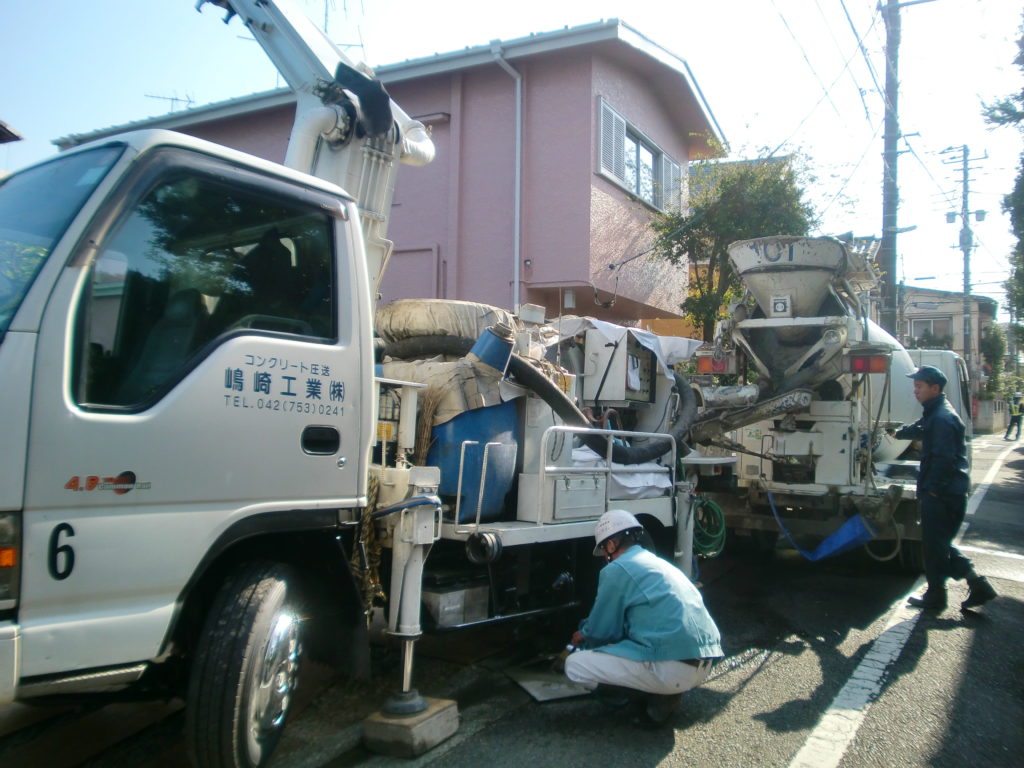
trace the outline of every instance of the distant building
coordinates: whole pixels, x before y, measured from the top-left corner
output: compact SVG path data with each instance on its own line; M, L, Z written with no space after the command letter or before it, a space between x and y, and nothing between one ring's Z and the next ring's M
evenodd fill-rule
M965 357L964 332L964 299L962 293L909 286L900 286L899 297L899 338L906 347L929 348L948 348ZM987 297L971 295L969 299L970 305L970 336L972 369L971 380L979 381L983 362L980 350L980 341L987 328L996 323L998 301Z
M653 212L685 204L688 161L721 153L723 137L685 61L616 19L381 67L376 70L397 103L431 129L438 158L426 168L403 169L398 176L389 234L396 247L380 290L384 301L410 296L474 300L509 308L526 302L545 305L549 316L565 311L627 322L639 318L678 317L688 286L687 271L662 262L638 258L617 269L608 268L649 248L654 238L648 225ZM133 128L167 127L280 162L284 157L295 101L289 90L276 90L58 140L62 148Z

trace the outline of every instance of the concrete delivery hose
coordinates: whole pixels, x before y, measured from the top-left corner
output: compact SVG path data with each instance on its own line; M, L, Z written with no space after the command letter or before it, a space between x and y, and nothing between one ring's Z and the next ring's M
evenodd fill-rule
M569 426L588 428L592 426L588 419L560 388L525 358L513 353L507 371L522 385L536 394ZM441 354L461 357L467 354L476 341L472 339L441 335L411 337L386 343L386 354L402 359L408 359ZM681 454L689 451L683 441L697 414L697 402L695 393L684 378L675 373L676 387L681 399L680 415L669 434L673 437ZM613 444L612 461L619 464L632 465L652 461L671 450L667 440L650 439L641 445L631 446ZM606 439L599 435L582 435L582 442L603 457L608 449Z

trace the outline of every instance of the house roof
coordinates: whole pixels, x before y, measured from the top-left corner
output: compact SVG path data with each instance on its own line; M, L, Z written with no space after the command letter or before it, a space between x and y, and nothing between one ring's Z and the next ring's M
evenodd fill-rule
M497 54L510 62L528 57L589 45L613 45L623 52L660 65L679 78L692 93L710 136L721 145L726 145L724 136L686 61L652 41L619 19L611 19L505 41L495 40L487 44L386 65L375 68L376 74L386 85L486 65L492 65ZM295 96L288 87L243 96L163 115L146 118L123 124L58 138L52 142L62 149L125 131L153 127L172 129L295 103Z
M22 139L22 136L4 122L0 120L0 144L16 141Z
M959 303L962 307L963 296L963 292L941 290L914 286L908 286L904 285L902 288L904 295L913 294L916 296L929 296L937 300L942 304ZM986 304L994 307L998 305L998 301L990 297L973 294L969 296L970 300L978 302L980 304Z

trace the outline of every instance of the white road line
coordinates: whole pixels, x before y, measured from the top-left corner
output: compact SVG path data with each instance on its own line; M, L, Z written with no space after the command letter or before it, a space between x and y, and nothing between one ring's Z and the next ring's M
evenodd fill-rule
M897 601L881 634L873 642L867 653L828 708L790 764L790 768L837 768L864 720L871 704L879 694L888 671L898 658L922 612L905 604L907 599L925 583L923 577L917 580L909 592ZM973 514L981 502L1006 457L1015 446L1011 445L1001 452L970 499L967 514ZM958 545L969 524L966 519L954 542Z
M1024 560L1024 555L1013 553L994 550L989 549L958 544L958 549L962 551L990 556L1014 559L1020 560Z
M999 470L1002 466L1006 457L1017 447L1014 443L1010 443L999 455L989 469L981 483L970 498L966 514L973 515L977 509L988 488L991 484ZM965 529L961 528L961 536Z

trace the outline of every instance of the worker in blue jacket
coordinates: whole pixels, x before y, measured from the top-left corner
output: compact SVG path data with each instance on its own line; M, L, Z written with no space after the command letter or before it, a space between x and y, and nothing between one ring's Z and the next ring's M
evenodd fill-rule
M923 407L923 417L913 424L904 426L895 432L896 439L920 440L921 446L917 493L927 589L922 596L908 599L911 605L925 609L942 610L947 606L946 578L967 579L970 594L961 605L961 610L977 607L993 599L997 595L985 578L976 574L972 562L951 544L965 517L970 481L966 451L965 426L942 392L948 379L940 370L932 366L922 366L908 377L914 380L914 396Z
M596 527L594 555L608 561L599 576L598 590L592 610L572 638L572 646L582 649L567 656L564 669L568 678L592 690L602 684L647 693L635 722L643 726L662 726L678 706L682 693L703 683L710 672L713 661L722 656L719 630L706 609L699 591L680 570L638 544L645 530L631 513L615 508L602 515Z

